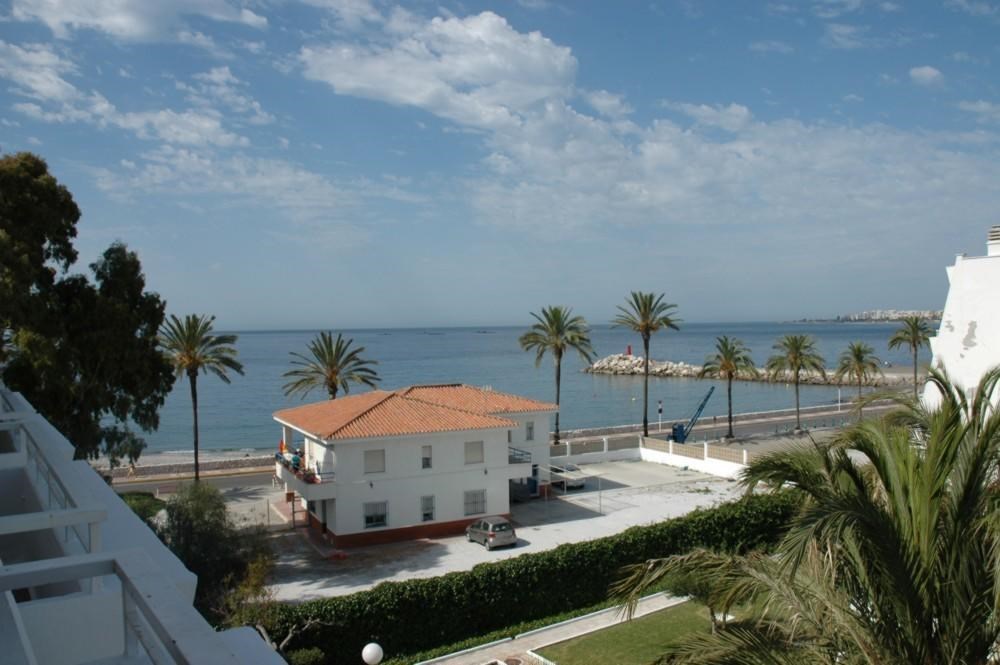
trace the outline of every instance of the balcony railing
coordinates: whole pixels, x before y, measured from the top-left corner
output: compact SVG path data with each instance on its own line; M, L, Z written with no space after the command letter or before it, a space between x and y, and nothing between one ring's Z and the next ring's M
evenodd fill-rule
M532 459L531 452L508 446L508 464L514 464L531 463Z
M275 461L289 471L298 479L307 484L316 484L333 482L335 478L335 474L332 466L325 466L317 465L311 468L306 466L293 464L292 456L287 453L280 453L275 453Z

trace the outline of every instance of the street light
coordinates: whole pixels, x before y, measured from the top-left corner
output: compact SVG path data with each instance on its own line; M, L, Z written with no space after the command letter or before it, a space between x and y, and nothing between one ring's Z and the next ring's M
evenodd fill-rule
M379 665L381 662L384 654L382 649L379 644L372 642L365 646L362 651L362 658L366 665Z

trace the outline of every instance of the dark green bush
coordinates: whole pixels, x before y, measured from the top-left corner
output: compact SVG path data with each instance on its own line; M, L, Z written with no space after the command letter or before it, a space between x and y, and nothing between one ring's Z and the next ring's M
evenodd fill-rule
M354 663L366 642L377 641L388 655L415 653L520 623L599 603L607 597L609 585L619 578L621 567L653 558L686 552L696 546L735 551L769 547L777 542L797 508L796 498L784 493L749 497L648 526L633 527L617 535L586 542L566 544L551 550L478 565L469 571L452 573L433 578L383 583L367 591L294 605L281 605L271 634L284 634L292 624L304 625L308 618L317 618L326 623L306 631L296 640L295 647L320 647L332 664Z
M289 665L322 665L326 662L324 653L321 649L314 647L295 650L288 653L287 658Z

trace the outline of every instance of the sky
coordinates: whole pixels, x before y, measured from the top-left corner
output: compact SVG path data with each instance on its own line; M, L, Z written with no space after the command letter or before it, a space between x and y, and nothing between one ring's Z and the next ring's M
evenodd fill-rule
M686 321L767 321L829 316L873 308L941 309L948 290L945 269L958 253L983 255L988 226L1000 223L1000 0L623 1L393 2L366 0L0 0L0 150L37 152L81 207L78 272L118 239L140 254L149 287L166 298L171 313L212 313L221 329L355 328L448 325L520 325L543 306L563 303L595 324L608 322L631 290L662 292Z

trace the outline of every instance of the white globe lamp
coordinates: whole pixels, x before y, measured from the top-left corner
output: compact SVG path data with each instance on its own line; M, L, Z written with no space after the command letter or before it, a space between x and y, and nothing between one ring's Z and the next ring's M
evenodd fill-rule
M383 658L383 650L379 644L372 642L365 646L362 651L362 658L366 665L379 665Z

